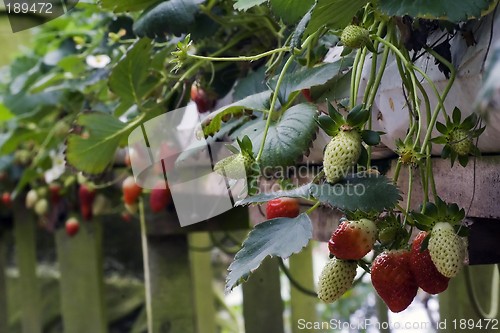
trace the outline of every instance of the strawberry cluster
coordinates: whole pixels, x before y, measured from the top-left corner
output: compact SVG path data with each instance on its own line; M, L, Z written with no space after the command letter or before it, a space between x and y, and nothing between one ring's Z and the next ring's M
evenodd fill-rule
M458 274L463 265L465 257L465 247L463 239L456 233L452 224L448 222L436 222L430 231L421 231L414 239L409 249L401 243L394 249L388 248L377 255L372 263L370 272L372 284L377 292L392 312L400 312L406 309L412 302L416 295L419 288L430 294L437 294L446 290L450 279ZM325 302L330 303L335 301L339 298L352 286L356 273L357 263L373 249L377 239L383 244L380 240L380 236L386 237L388 224L386 220L381 220L376 224L367 218L352 221L344 220L333 233L328 245L332 257L321 273L318 285L318 297Z

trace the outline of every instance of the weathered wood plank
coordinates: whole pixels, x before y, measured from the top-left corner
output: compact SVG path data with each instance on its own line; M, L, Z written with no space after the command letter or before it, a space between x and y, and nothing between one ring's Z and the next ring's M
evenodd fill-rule
M7 296L6 275L6 245L5 234L0 233L0 296L0 313L0 332L8 332L8 314L7 299L6 294Z
M21 318L23 333L42 333L39 283L37 278L36 239L35 235L36 227L32 214L28 211L20 201L15 201L14 206L14 215L15 223L14 234L17 264L20 276L20 295L22 311Z
M500 219L500 205L498 205L500 198L500 156L484 156L476 158L475 168L474 165L474 159L470 160L468 166L465 168L456 163L454 167L450 169L450 160L445 160L438 158L433 158L433 169L437 191L443 200L457 203L461 207L467 208L470 206L468 213L468 217L489 218ZM412 193L412 206L416 208L420 205L423 199L423 192L419 172L415 172L414 189ZM399 185L405 199L406 198L408 183L408 175L407 168L402 168L399 180ZM396 162L394 159L392 168L389 174L393 172ZM401 204L404 208L405 203Z
M313 322L317 321L316 306L317 300L314 296L304 294L303 292L291 285L290 295L291 301L291 324L292 332L295 333L303 332L303 329L299 329L298 323L301 318L307 322ZM312 256L313 244L311 241L308 246L303 249L300 253L292 255L289 260L290 267L289 268L291 274L295 281L303 287L313 291L315 288L313 273L313 258Z
M441 322L440 332L463 332L467 331L472 332L498 332L498 325L494 328L490 322L490 326L487 330L485 327L486 322L482 320L483 327L460 328L460 320L472 320L477 324L479 319L472 306L467 292L465 274L467 273L463 270L458 276L450 280L449 286L447 290L439 295L440 311L440 324ZM492 279L493 271L499 268L494 265L482 265L480 266L473 266L469 267L475 292L476 293L483 311L489 312L491 308L492 290ZM496 319L500 321L500 312L497 312ZM500 293L495 296L500 297Z
M189 251L187 235L172 235L168 236L147 236L147 261L145 278L146 282L146 298L149 308L149 333L179 332L188 333L196 333L196 321L193 288L193 283L189 261Z
M59 230L56 234L56 241L57 253L61 277L60 281L61 299L61 308L63 320L64 331L70 333L107 333L107 322L104 295L104 287L102 257L102 225L95 221L90 223L82 223L78 234L72 238L66 235L65 230Z
M280 283L279 266L277 258L267 258L262 263L258 269L252 274L247 282L243 284L243 311L245 322L245 333L260 333L265 332L280 333L284 332L283 313L283 304L280 291Z
M190 247L190 264L192 273L194 297L195 301L195 309L197 333L215 333L216 329L215 316L216 318L215 302L213 290L213 275L211 251L207 249L211 248L211 242L209 234L205 232L202 233L198 232L189 234L188 238Z

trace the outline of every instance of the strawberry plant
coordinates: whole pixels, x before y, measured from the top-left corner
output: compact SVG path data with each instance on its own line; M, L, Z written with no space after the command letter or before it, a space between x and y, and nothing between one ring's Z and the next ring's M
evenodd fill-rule
M148 152L130 149L127 163L119 163L130 133L158 116L194 104L201 120L199 135L210 145L225 142L232 155L214 163L213 171L226 178L228 185L245 178L249 196L235 203L240 206L267 204L267 220L253 228L229 267L226 292L247 279L268 255L286 258L301 251L313 236L312 212L321 206L341 211L345 217L328 244L332 257L322 272L318 287L318 296L327 303L337 300L352 286L357 266L371 272L373 284L393 312L403 311L412 301L419 287L431 293L440 293L464 265L465 210L442 201L435 184L432 157L436 150L465 168L471 156L478 156L477 140L486 129L474 109L460 109L449 96L458 77L457 60L451 57L451 43L473 44L461 37L496 7L497 1L489 0L417 2L406 0L323 0L315 1L255 0L216 0L120 1L102 0L99 8L84 3L73 10L72 15L46 24L35 38L34 51L17 58L7 70L10 80L1 81L0 126L0 171L7 170L18 178L6 188L14 197L26 194L25 203L44 220L66 223L68 235L78 232L78 223L63 214L65 201L87 221L93 218L101 192L110 191L121 183L126 220L138 213L144 224L145 213L143 192L130 177L130 160L149 161ZM299 185L283 171L304 162L319 137L325 139L321 161L323 168L309 183ZM397 81L404 99L400 110L388 101L393 117L404 119L394 140L380 123L385 116L381 93L387 81ZM162 213L172 202L170 187L162 181L149 193L149 211ZM398 155L393 174L378 172L373 148L385 144ZM284 189L261 194L260 176L276 175ZM427 286L414 270L425 263L439 286ZM424 195L419 208L411 205L418 173ZM430 59L443 81L436 83L421 59ZM409 183L404 200L399 186L401 171L407 169ZM154 170L161 174L177 167L173 160ZM418 230L427 232L413 241L410 235ZM297 199L308 206L301 213ZM165 150L171 149L170 142L161 142ZM373 250L373 263L365 256ZM72 200L61 200L65 193Z

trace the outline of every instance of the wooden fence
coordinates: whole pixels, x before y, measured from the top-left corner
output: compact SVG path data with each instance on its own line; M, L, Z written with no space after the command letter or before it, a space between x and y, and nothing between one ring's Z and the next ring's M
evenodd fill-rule
M188 333L216 333L216 303L213 288L213 271L211 253L192 249L211 245L208 232L218 230L248 230L250 224L257 223L263 218L256 208L238 208L204 223L186 228L180 228L173 213L148 217L142 242L145 261L145 298L148 332L153 333L177 332ZM102 224L96 221L83 224L80 233L71 239L61 230L54 235L60 273L60 299L62 319L65 333L108 333L108 316L104 298L104 283L102 245L103 239ZM317 321L316 299L299 291L292 286L290 298L291 308L290 322L285 324L283 313L285 308L281 293L279 261L275 258L266 260L242 287L244 327L246 333L283 332L290 326L293 333L304 332L297 325L299 318L311 322ZM20 202L16 202L14 209L15 226L13 235L20 286L18 300L22 309L21 320L23 333L43 333L41 316L43 305L41 301L37 267L36 224L33 216ZM451 281L449 289L440 296L441 319L449 321L445 332L455 332L452 320L469 319L479 320L478 315L474 312L465 284L467 276L463 273ZM308 289L314 289L312 247L308 247L301 253L290 258L290 271L296 281ZM494 288L491 284L492 265L470 268L476 294L480 296L481 306L488 311ZM338 218L330 209L320 209L314 212L315 229L314 235L317 240L326 241ZM478 177L477 182L493 182L487 177L498 179L498 158L482 158L475 170L491 170ZM0 244L0 295L7 295L5 279L5 239ZM8 332L6 297L0 297L0 332ZM455 179L453 189L470 185L470 180L466 174L471 169L464 169L462 176ZM447 186L446 175L438 176L437 188ZM378 318L387 318L387 309L382 306ZM481 219L485 217L471 209L473 219ZM487 214L497 214L498 207L489 210Z

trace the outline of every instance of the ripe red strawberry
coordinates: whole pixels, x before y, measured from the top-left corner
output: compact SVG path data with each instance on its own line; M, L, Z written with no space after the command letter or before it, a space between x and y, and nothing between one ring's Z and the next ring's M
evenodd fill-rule
M123 199L126 205L132 205L135 203L142 192L142 188L137 185L133 176L129 176L123 181L122 185Z
M333 233L329 241L328 245L330 253L343 260L358 260L362 258L371 251L376 240L377 234L377 228L373 221L366 219L361 219L357 221L343 221Z
M372 283L379 296L383 299L391 311L396 313L405 310L412 302L418 291L418 287L410 267L410 252L405 250L395 250L391 251L386 251L377 256L374 261L371 268L371 277Z
M423 242L428 233L423 231L421 231L413 241L410 256L410 267L417 283L420 288L430 294L439 294L447 289L450 278L446 277L439 272L432 261L428 249L422 252L421 251L422 242Z
M165 183L160 183L151 191L150 198L150 207L152 212L157 213L163 210L170 204L172 200L170 190L168 187L165 190Z
M68 236L72 237L78 233L80 226L78 221L76 218L72 217L67 220L65 224L65 230Z
M3 192L1 200L2 200L2 204L6 207L11 207L12 203L11 194L8 192Z
M313 101L311 94L311 93L310 89L302 89L301 92L304 97L307 101L312 103Z
M267 203L266 210L266 218L271 219L281 217L286 217L293 218L298 216L300 212L300 208L299 203L297 199L293 198L281 197L283 198L278 198L271 200Z
M49 185L50 199L51 203L54 205L55 205L59 202L61 198L61 193L60 195L61 190L61 186L59 184L53 183Z
M196 82L192 84L190 94L192 100L196 103L198 110L199 113L204 113L208 111L213 108L214 104L214 100L210 98L208 94L199 84L199 83Z
M84 220L88 221L92 219L93 214L92 212L92 208L95 197L95 191L84 184L82 184L79 189L79 193L80 209L81 214Z

